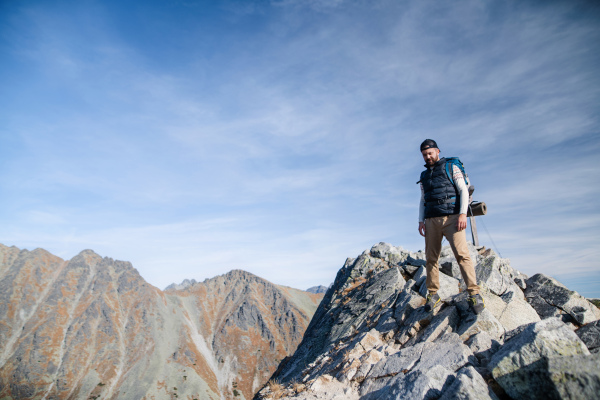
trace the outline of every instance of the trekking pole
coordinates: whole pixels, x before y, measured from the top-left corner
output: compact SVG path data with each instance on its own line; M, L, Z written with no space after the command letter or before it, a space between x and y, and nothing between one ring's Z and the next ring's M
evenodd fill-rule
M473 211L471 207L471 204L468 205L469 210L468 214L470 214L469 218L470 222L472 238L472 242L474 246L479 246L479 244L477 230L475 219L475 216L473 215Z
M472 195L475 189L472 185L469 188L469 202L468 207L469 211L468 214L470 214L469 218L470 222L472 238L473 245L475 246L479 246L479 243L475 218L472 207L471 208L472 199Z
M473 245L475 246L479 246L479 244L477 230L475 219L474 215L469 217L471 228L472 237Z

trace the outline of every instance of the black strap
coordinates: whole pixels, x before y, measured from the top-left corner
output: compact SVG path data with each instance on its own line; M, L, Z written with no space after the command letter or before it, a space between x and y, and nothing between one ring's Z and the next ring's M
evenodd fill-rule
M456 197L452 197L444 199L439 199L426 202L427 207L428 206L435 205L439 205L447 203L455 203L456 201Z

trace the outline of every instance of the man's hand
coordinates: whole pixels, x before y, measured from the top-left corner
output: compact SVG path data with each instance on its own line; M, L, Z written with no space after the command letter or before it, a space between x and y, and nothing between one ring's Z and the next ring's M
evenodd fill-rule
M419 222L419 232L421 236L425 236L425 226L424 222Z
M467 218L466 214L459 214L459 216L457 224L457 230L460 231L466 229L467 225Z

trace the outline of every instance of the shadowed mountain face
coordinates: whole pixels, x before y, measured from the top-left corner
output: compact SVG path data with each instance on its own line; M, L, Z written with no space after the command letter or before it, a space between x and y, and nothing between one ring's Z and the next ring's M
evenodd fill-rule
M227 274L202 282L179 291L167 291L169 295L176 295L187 318L193 326L193 330L208 340L216 365L213 366L221 387L230 388L232 394L241 392L248 398L265 383L282 359L293 352L302 338L304 331L322 296L275 285L244 271L234 270Z
M41 249L30 251L0 245L0 398L45 398L49 399L132 398L249 399L273 372L280 360L295 350L322 296L274 285L247 272L236 271L177 290L162 291L147 283L129 263L101 257L88 249L67 262Z

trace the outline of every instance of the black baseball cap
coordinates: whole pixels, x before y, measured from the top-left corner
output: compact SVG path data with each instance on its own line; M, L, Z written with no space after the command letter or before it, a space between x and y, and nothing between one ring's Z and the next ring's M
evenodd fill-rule
M420 146L420 151L422 151L431 148L437 148L439 149L436 142L434 140L430 139L427 139L423 141Z

